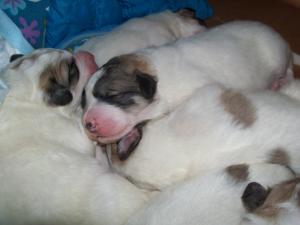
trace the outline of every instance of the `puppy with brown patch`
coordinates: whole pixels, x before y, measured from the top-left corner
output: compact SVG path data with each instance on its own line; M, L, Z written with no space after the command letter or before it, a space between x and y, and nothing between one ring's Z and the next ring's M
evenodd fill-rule
M79 224L84 225L110 225L123 224L129 216L144 204L148 196L125 179L110 171L106 159L101 162L94 159L94 145L86 136L81 126L79 116L76 112L83 87L87 80L97 67L92 55L86 52L78 52L74 56L67 52L59 50L43 49L14 61L3 74L10 89L0 109L1 124L0 129L0 224L18 225L25 224L35 225L46 224L69 225Z
M300 173L299 161L300 162L298 129L300 131L300 122L298 118L300 113L300 81L294 81L280 92L266 91L240 91L226 88L216 84L208 85L197 90L190 98L180 105L172 112L157 121L150 121L143 127L137 129L135 136L126 137L112 146L116 148L109 150L109 158L114 169L141 187L152 190L162 189L170 185L197 175L202 175L213 169L240 163L260 163L269 162L283 165L289 167L296 173ZM137 137L141 138L136 148L125 161L121 156L126 142L133 143ZM292 96L290 89L295 89L296 84L298 84L298 98L295 91ZM143 132L142 139L139 129Z
M114 142L125 136L136 136L137 125L145 121L159 118L174 109L194 93L196 89L210 83L220 83L230 88L243 89L271 89L276 90L293 78L293 55L286 41L281 38L279 34L267 26L257 22L243 21L237 21L221 25L194 36L180 40L173 44L139 51L133 54L124 55L112 59L103 66L90 81L86 89L87 106L83 121L90 137L102 143L109 143ZM128 146L131 143L123 143Z
M197 33L204 31L205 27L199 24L199 22L195 19L195 15L193 11L188 9L183 9L175 13L167 10L167 11L149 15L144 17L131 19L116 28L110 32L101 35L90 39L81 46L78 49L90 52L95 56L95 60L99 67L101 66L113 57L123 54L131 53L137 50L152 46L159 46L176 40L185 37L191 36Z
M132 217L129 221L127 225L138 225L142 224L153 225L224 225L279 225L299 225L300 209L297 203L299 196L297 196L299 178L295 178L293 174L290 170L283 166L272 164L238 164L232 165L224 169L219 169L211 171L203 176L197 176L185 182L168 188L149 201L147 205Z

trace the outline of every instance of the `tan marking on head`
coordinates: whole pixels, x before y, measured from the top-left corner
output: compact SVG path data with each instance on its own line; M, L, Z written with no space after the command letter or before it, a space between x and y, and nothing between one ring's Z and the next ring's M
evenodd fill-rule
M68 86L68 80L69 76L68 71L68 61L66 60L61 60L59 63L55 64L51 64L47 66L41 74L40 77L39 84L40 88L44 91L48 91L53 83L53 81L57 82L59 84Z
M255 123L256 119L256 112L255 108L249 99L245 96L238 92L231 90L226 90L221 94L220 99L223 106L226 112L228 112L238 124L240 124L245 128L249 127Z
M229 174L235 181L240 182L245 181L247 180L249 175L249 170L248 172L249 166L246 164L236 164L238 165L233 165L229 166L225 169L227 174Z
M296 185L300 183L300 178L296 178L291 180L286 181L274 186L271 190L263 205L258 208L254 211L254 213L262 217L273 218L271 217L276 217L280 211L280 209L277 204L283 203L287 201L293 196L296 186Z
M130 74L134 74L135 71L138 71L151 75L155 74L153 68L151 68L149 64L145 58L141 56L134 54L125 54L127 55L123 55L116 57L112 58L108 63L103 66L109 65L119 64L117 65L122 68L126 73Z
M271 153L271 157L269 162L273 164L277 164L287 166L290 164L290 158L286 150L282 148L278 148L274 150Z

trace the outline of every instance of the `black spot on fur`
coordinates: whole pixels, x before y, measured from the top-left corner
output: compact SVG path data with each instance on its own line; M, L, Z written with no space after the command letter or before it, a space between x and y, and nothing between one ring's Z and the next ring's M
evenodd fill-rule
M68 89L68 88L56 83L52 85L48 93L49 95L49 103L52 105L63 106L68 104L72 101L73 97L71 92Z
M143 97L144 97L148 100L152 100L155 93L156 93L157 81L150 75L142 73L137 72L136 76L136 80L139 85L140 90Z
M85 88L82 93L81 100L81 105L82 109L84 109L86 105L86 93Z
M69 85L76 84L79 80L79 70L75 62L75 60L72 60L71 64L69 64L69 75L68 79L69 81Z
M23 54L13 54L10 58L10 62L12 62L17 59L24 56Z
M250 210L248 211L253 211L262 205L265 201L269 193L269 190L266 190L261 184L254 182L248 184L242 196L242 201L246 209Z

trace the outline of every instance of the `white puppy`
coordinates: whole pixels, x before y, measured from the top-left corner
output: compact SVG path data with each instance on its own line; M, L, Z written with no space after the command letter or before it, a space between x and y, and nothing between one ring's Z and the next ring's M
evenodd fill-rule
M113 57L123 54L127 54L140 49L152 46L159 46L176 40L181 38L190 36L205 30L205 27L200 25L196 19L194 19L194 15L192 11L184 9L175 13L168 11L149 15L144 17L131 19L108 33L90 39L79 48L81 50L89 51L95 56L95 60L99 67L101 66Z
M261 225L266 224L279 225L298 225L300 216L300 206L296 202L300 200L299 191L296 184L300 183L300 179L294 177L290 170L283 166L272 164L254 164L250 165L242 164L237 165L232 165L224 169L212 171L203 176L195 177L181 184L166 189L148 202L148 204L130 219L128 225L224 225Z
M131 213L141 206L149 196L142 192L122 177L109 171L106 158L101 157L100 165L93 157L95 147L85 135L81 126L79 106L83 87L90 75L97 67L91 54L79 52L73 57L65 51L56 51L47 49L37 51L30 55L17 60L5 72L6 79L10 86L11 90L1 108L0 142L1 150L0 176L3 184L0 188L0 224L106 224L123 224ZM100 65L108 58L144 47L160 45L201 31L205 28L200 26L188 11L184 10L176 14L169 12L165 12L143 18L131 20L113 31L86 43L82 48L97 53L97 63ZM101 154L100 147L97 152Z
M81 224L120 225L147 200L147 195L123 178L109 171L107 164L100 164L94 157L94 146L84 133L74 112L80 98L83 87L90 74L96 70L96 65L91 54L79 52L74 56L65 51L45 49L36 51L31 55L18 59L10 65L4 74L6 80L10 87L10 91L0 109L0 177L1 181L0 192L0 224L11 225L22 225L27 224L34 225L47 224L68 225Z
M195 92L196 89L206 84L216 82L232 88L262 89L269 88L277 90L282 85L288 82L293 77L292 64L293 58L288 44L272 29L258 22L238 21L218 26L200 34L180 40L174 44L140 51L134 54L120 56L112 59L91 79L86 88L88 102L84 119L85 126L90 137L103 143L115 142L125 135L134 136L139 124L147 120L158 118L171 111L178 105ZM122 154L125 159L127 153L126 146ZM124 146L131 145L125 142Z
M142 129L144 134L137 147L127 160L123 161L115 154L110 155L112 166L119 172L127 177L140 186L151 189L160 189L174 183L194 176L203 174L212 169L240 163L265 162L274 162L286 165L292 168L295 172L300 173L300 159L298 133L300 126L299 116L300 112L300 81L294 81L283 90L286 94L269 91L239 91L225 88L217 84L209 85L199 89L192 97L178 107L172 112L159 120L149 122ZM117 145L117 149L122 148L125 140L121 140ZM293 97L287 96L288 93L293 93ZM131 139L136 138L131 135Z

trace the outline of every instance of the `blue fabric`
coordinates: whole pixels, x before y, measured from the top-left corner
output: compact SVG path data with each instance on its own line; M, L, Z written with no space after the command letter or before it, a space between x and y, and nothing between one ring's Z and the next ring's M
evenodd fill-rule
M151 0L147 1L143 0L62 0L52 0L51 3L47 18L46 47L60 47L65 45L64 43L68 43L82 33L91 32L102 32L107 31L108 27L112 28L120 24L133 17L138 17L168 9L176 11L182 8L190 8L195 10L198 19L205 19L213 14L212 9L209 5L206 0Z
M144 0L122 0L123 16L127 19L134 17L138 17L147 15L148 14L157 12L169 9L173 11L176 11L183 8L190 8L195 10L196 12L196 17L200 19L205 19L210 16L212 15L212 9L209 5L205 0L160 0L148 1L148 5L147 3L146 5Z
M50 3L50 0L29 0L31 1L25 0L0 0L0 7L11 19L19 29L28 42L35 48L43 47L45 30L46 11Z
M4 38L7 42L21 53L25 54L30 52L33 51L33 47L29 44L22 34L21 31L11 19L1 10L0 11L0 36Z

